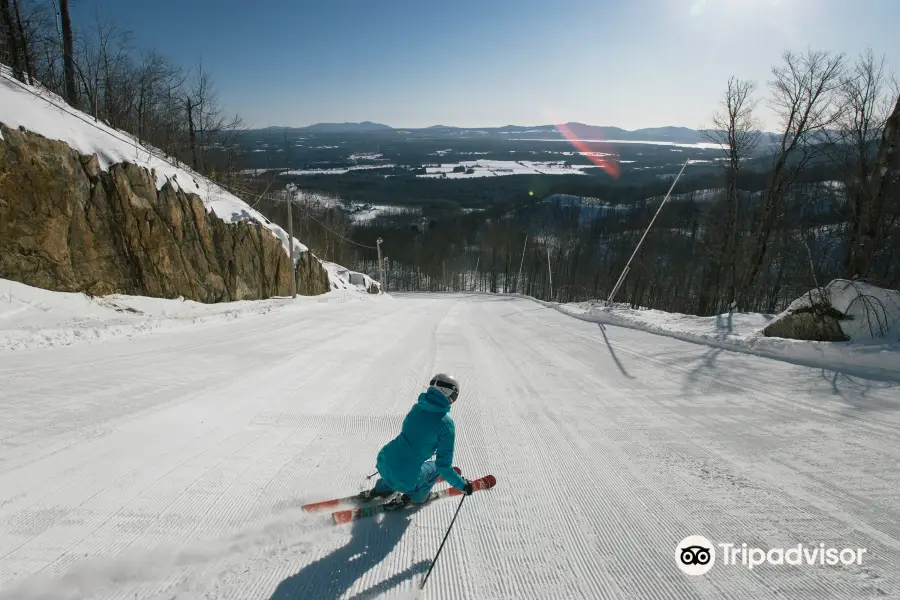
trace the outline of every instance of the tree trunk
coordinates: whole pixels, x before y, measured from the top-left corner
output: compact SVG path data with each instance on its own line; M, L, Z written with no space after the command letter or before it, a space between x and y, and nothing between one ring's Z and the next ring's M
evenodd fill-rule
M21 18L21 14L19 0L13 0L13 3L21 47L21 54L24 68L30 85L34 85L34 71L32 66L30 54L28 48L27 39Z
M25 78L21 64L20 49L17 33L9 3L9 0L0 0L0 16L7 31L7 36L10 47L10 55L14 77L20 81L25 82Z
M895 172L897 165L897 148L900 143L900 95L894 108L885 124L872 178L870 191L866 196L868 202L861 215L861 229L857 246L855 259L856 273L862 277L867 276L871 269L885 233L884 218L892 185L896 185Z
M759 224L755 237L756 243L750 263L747 275L741 283L743 288L739 305L743 306L747 294L752 287L763 266L767 253L770 239L778 209L784 199L785 191L784 170L787 164L788 156L786 152L782 151L774 168L771 182L767 187L765 194L765 200L759 218Z
M189 130L189 146L192 158L192 167L196 172L198 169L198 165L196 147L196 132L193 117L193 111L194 107L191 98L187 96L186 101L186 107Z
M143 143L144 139L144 104L145 90L142 84L139 94L137 122L138 128L138 138L139 142Z
M71 106L77 106L78 102L78 89L76 84L74 56L74 45L71 20L69 10L68 0L60 0L60 6L63 46L64 75L67 100Z
M733 166L729 172L728 191L728 208L726 216L726 222L725 269L726 282L725 289L725 302L729 305L735 300L736 290L737 263L738 225L739 211L739 198L738 175L737 167ZM738 162L735 157L734 162Z
M770 314L775 313L778 305L778 299L781 289L786 261L785 261L783 257L779 259L779 265L774 286L768 304L765 311Z

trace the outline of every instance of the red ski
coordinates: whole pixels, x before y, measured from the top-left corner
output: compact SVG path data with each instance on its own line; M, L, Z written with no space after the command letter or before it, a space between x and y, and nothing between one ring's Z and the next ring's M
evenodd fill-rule
M349 523L355 520L387 512L382 504L378 504L373 506L360 507L334 512L332 514L333 521L337 525ZM442 498L462 495L464 492L452 487L445 489L431 492L428 497L425 503ZM472 481L474 490L476 491L490 489L496 485L496 478L492 475L488 475ZM412 504L408 506L420 506Z
M348 504L363 504L383 500L383 498L374 498L370 500L359 500L359 494L337 499L328 500L307 504L302 507L303 511L314 512L335 508L341 505ZM454 466L454 470L461 475L461 469ZM443 477L438 477L437 482L443 481Z

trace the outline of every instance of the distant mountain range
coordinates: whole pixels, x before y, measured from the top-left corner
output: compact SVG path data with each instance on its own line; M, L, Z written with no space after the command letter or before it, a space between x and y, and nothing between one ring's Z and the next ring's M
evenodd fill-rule
M387 125L366 121L359 123L319 123L304 127L268 127L258 131L288 131L293 133L344 134L404 134L419 137L448 137L513 136L524 139L556 138L561 136L559 129L554 125L527 126L509 125L500 127L469 128L439 125L421 128L395 128ZM696 143L708 141L701 132L690 128L670 126L629 130L611 126L598 126L574 122L564 124L568 129L580 139L620 140L633 141L665 141L681 143Z
M295 134L332 135L369 135L443 139L489 137L501 137L507 139L538 140L545 139L563 139L563 135L555 125L526 126L510 125L499 127L468 128L440 125L421 128L395 128L387 125L366 121L359 123L320 123L303 127L289 127L273 126L260 129L247 130L248 133L263 133L268 134L286 132ZM631 142L666 142L684 144L711 142L701 131L684 127L670 126L629 130L612 126L598 126L574 122L569 122L564 126L580 140L615 140ZM763 146L778 142L778 134L764 132L761 141Z
M298 128L292 127L272 126L262 129L268 131L275 130L300 131L326 133L356 133L379 132L390 132L396 130L389 126L368 121L358 123L351 122L339 123L319 123L312 125Z

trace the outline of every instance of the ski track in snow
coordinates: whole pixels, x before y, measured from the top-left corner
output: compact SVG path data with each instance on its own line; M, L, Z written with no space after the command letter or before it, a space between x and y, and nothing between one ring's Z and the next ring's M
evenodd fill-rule
M900 385L713 348L634 330L579 321L522 298L480 295L400 295L394 302L328 304L307 314L285 311L111 342L4 354L0 373L0 599L353 599L645 598L649 599L900 598ZM452 408L457 425L456 463L468 477L496 474L498 486L468 498L423 594L416 592L457 505L450 498L420 510L333 527L327 515L305 514L299 506L364 488L379 448L396 433L406 411L433 371L455 372L463 384L463 398ZM715 567L705 576L690 579L675 568L674 547L691 534L763 548L803 544L868 548L862 566Z

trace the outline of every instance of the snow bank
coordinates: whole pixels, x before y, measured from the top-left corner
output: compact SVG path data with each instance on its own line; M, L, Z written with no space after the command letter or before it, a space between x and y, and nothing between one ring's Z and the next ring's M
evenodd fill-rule
M531 298L533 301L584 321L630 328L698 344L770 358L810 367L849 372L860 376L900 380L900 344L896 338L847 342L814 342L762 336L761 330L774 319L774 315L747 313L724 314L711 317L700 317L649 309L637 310L621 305L609 307L600 302L561 304L547 302Z
M338 264L324 261L322 261L324 267L328 273L331 286L333 290L349 290L366 293L373 285L378 286L377 282L367 275L352 271Z
M366 286L351 285L333 274L343 267L325 262L333 290L323 295L273 298L265 300L229 302L206 304L189 300L120 295L93 297L80 293L55 292L0 278L0 352L18 351L103 341L198 325L228 321L267 314L274 311L300 309L325 303L365 300L374 296L349 292L364 292L372 280L366 277Z
M168 181L185 192L197 194L203 201L208 212L213 212L225 222L256 221L260 223L282 242L285 252L289 251L289 238L288 233L232 194L185 166L177 166L157 150L139 144L136 138L125 132L114 129L67 105L62 98L44 89L25 85L13 79L7 66L0 66L0 122L13 129L21 127L50 139L62 141L82 154L98 156L101 167L105 170L115 163L129 162L152 170L159 190ZM295 255L307 251L307 247L294 238Z

